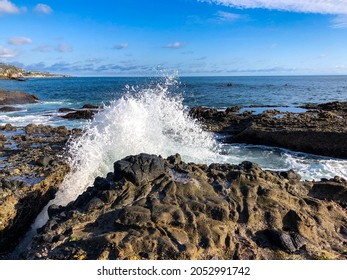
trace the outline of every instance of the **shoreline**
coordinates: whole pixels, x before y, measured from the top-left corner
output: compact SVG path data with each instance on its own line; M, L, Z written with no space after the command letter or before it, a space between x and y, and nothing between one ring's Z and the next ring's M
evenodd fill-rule
M69 169L64 152L66 143L71 136L76 137L83 132L79 129L68 130L64 127L59 127L40 125L28 125L24 127L14 127L8 124L0 129L0 144L3 175L0 179L1 188L0 203L1 212L6 214L1 217L0 244L7 244L0 253L0 259L8 259L7 253L12 251L42 208L54 197L59 186ZM263 172L270 172L268 176L278 176L280 185L292 182L294 188L307 188L303 193L314 195L314 199L320 199L319 205L326 199L333 205L338 205L344 209L347 204L347 181L338 177L331 179L323 179L317 182L311 181L302 182L299 175L293 171L281 172L263 170L253 164L259 174L254 179L257 183L262 177ZM243 119L260 120L284 113L272 110L265 111L258 115L246 111L241 114L236 114L240 108L228 108L223 112L212 109L204 109L197 107L190 113L199 119L211 131L223 131L229 124L230 116L237 117L242 126ZM286 231L276 230L275 232L267 233L262 237L270 242L270 247L282 248L285 252L284 258L293 258L292 254L301 248L294 249L289 245L275 245L286 236ZM332 104L311 106L307 110L317 110L328 107L329 110L345 112L345 104L330 103ZM33 202L34 198L36 207L30 207L30 211L23 216L18 215L18 209L27 209ZM28 253L27 258L50 258L50 255L40 255ZM203 171L198 177L194 176L186 182L203 179ZM50 218L62 212L54 210L49 210ZM36 237L34 242L38 242L36 246L41 246L44 239ZM245 170L245 177L253 176L251 170ZM296 197L304 194L285 190ZM287 113L289 120L297 113ZM132 180L127 175L118 180ZM309 258L320 258L317 252ZM274 258L277 253L272 252L268 258ZM226 164L226 168L235 168L235 165ZM332 259L344 257L335 255L331 255ZM266 184L270 184L272 179L265 179ZM70 212L70 208L58 208ZM183 164L178 170L190 165ZM54 239L50 239L49 244L54 244ZM253 257L260 256L253 251ZM253 244L252 250L259 245ZM347 229L347 224L341 227ZM307 111L306 113L298 113L307 116ZM46 227L46 231L52 230ZM244 258L251 257L245 255ZM78 199L73 204L77 203Z

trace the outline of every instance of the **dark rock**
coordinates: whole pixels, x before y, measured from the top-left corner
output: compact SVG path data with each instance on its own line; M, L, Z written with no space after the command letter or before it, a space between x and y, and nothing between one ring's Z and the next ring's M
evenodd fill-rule
M326 103L315 105L311 104L307 104L302 108L309 109L315 109L327 111L340 111L347 112L347 102L341 102L335 101L333 102Z
M337 202L342 206L346 208L347 206L347 181L345 180L340 178L339 180L334 179L326 180L318 182L314 182L313 186L309 193L310 196L323 200L332 200Z
M223 141L229 143L242 143L273 146L280 147L302 152L332 157L347 158L347 145L345 145L347 137L347 107L346 102L334 102L332 103L322 104L310 107L317 109L314 111L310 111L302 113L295 113L281 112L277 110L268 110L259 115L254 115L251 111L240 114L233 107L229 108L224 112L201 107L192 108L190 112L191 116L203 123L206 129L220 134L224 136ZM279 114L283 114L283 116L277 117Z
M347 226L346 211L339 204L339 198L332 195L330 201L318 198L320 192L314 182L302 182L290 171L281 175L277 172L265 171L255 164L245 162L239 165L221 164L212 164L208 166L184 163L178 154L170 157L166 160L153 155L142 154L125 158L114 163L114 174L110 173L106 178L95 178L94 186L90 187L73 202L64 207L49 209L50 219L34 239L31 248L22 255L26 259L278 259L317 259L321 258L346 259L343 241ZM343 179L336 178L333 183L345 188L347 184ZM309 190L317 197L310 196Z
M99 111L95 110L91 110L85 109L87 110L80 110L66 114L67 115L62 116L62 118L71 119L93 119L94 115Z
M154 155L141 154L138 156L129 156L120 161L115 162L114 167L114 172L115 180L120 180L118 179L124 178L138 185L145 182L149 182L159 177L163 173L164 169L164 164L162 159Z
M0 107L0 112L11 112L22 111L23 109L23 108L8 106L2 106L4 107Z
M39 102L36 100L38 100L37 96L28 94L23 92L17 91L13 91L13 92L2 89L0 89L0 105L19 104L24 104L35 103Z
M97 177L94 182L94 187L98 189L99 190L108 190L112 187L111 186L110 182L106 179L101 177Z
M65 113L66 112L74 112L77 110L70 108L59 108L58 111L59 112Z
M300 181L301 180L301 176L297 173L292 170L288 170L290 171L284 171L280 172L280 175L284 178L290 180L296 181Z
M89 104L85 104L85 106L84 104L82 108L85 109L99 109L100 107L95 105Z
M286 233L276 230L266 230L265 233L269 241L272 245L280 248L291 253L295 252L298 248L294 245L293 241L290 235Z

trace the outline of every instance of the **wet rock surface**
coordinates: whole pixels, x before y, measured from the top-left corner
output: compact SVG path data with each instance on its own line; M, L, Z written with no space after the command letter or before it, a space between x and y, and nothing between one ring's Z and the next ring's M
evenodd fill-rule
M38 98L37 96L18 91L9 91L4 89L0 89L0 105L20 104L27 104L34 103L38 103Z
M140 154L115 162L113 172L108 174L106 178L97 177L93 186L89 188L74 201L65 207L53 205L49 208L49 220L34 239L30 249L22 254L22 258L29 259L347 259L347 229L346 198L347 182L340 178L315 182L300 181L300 176L293 171L283 172L272 172L263 170L258 166L250 162L244 162L238 165L222 164L207 165L182 162L178 154L165 159L154 155Z
M62 118L74 120L72 119L93 119L94 115L104 108L100 107L102 106L98 106L90 104L84 104L81 109L67 108L61 108L60 107L59 112L63 113L67 113L66 114L62 116Z
M13 112L25 110L23 108L10 106L3 106L1 107L0 108L0 112Z
M223 141L227 143L242 143L274 146L291 149L291 150L332 157L347 158L347 116L347 103L341 102L334 102L330 103L315 105L307 105L308 111L303 113L298 113L282 112L275 110L267 110L258 115L252 114L252 111L247 111L240 114L237 106L229 108L224 111L200 107L196 107L191 110L191 115L201 121L207 129L221 134L225 137Z
M78 130L70 131L63 127L55 127L40 125L30 125L18 128L9 124L4 126L0 126L0 258L13 249L21 237L28 229L35 218L42 209L54 196L60 183L63 179L69 168L63 156L65 144L71 135L78 133Z

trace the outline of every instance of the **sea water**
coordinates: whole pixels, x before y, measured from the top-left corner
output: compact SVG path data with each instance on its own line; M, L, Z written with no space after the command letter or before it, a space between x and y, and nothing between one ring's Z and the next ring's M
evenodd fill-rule
M270 105L274 107L295 106L307 103L318 103L336 100L344 101L347 93L339 94L346 89L345 80L338 77L309 77L306 81L301 78L267 77L262 79L258 77L222 78L185 78L167 77L158 79L136 78L82 78L35 80L24 83L9 83L7 87L13 90L22 90L38 95L42 101L40 104L22 106L26 110L19 113L2 114L0 118L2 122L9 122L15 125L24 125L31 122L58 125L64 124L70 127L82 126L84 132L81 137L69 141L67 146L70 156L68 160L71 167L70 173L66 176L55 197L38 216L31 229L14 252L14 259L28 245L37 228L43 226L48 219L47 210L51 204L65 205L74 200L89 186L93 184L95 177L103 176L112 171L114 162L127 156L142 153L156 154L165 157L177 153L181 154L183 161L209 164L213 162L238 164L244 161L251 161L259 164L262 168L279 171L292 169L297 172L305 179L318 179L339 176L347 178L347 160L310 155L272 147L240 144L222 144L214 134L203 130L202 125L188 114L190 107L200 105L222 109L229 106L266 106ZM92 121L70 122L62 119L56 111L61 107L79 107L86 103L103 104L104 110L97 114ZM316 94L312 97L304 88L320 92L326 90L336 91L327 100ZM0 86L4 87L4 82L0 82ZM320 79L326 80L323 84Z
M347 76L293 76L291 77L200 77L114 78L97 78L33 79L26 82L0 81L0 87L12 90L21 90L38 96L42 102L37 104L19 105L24 110L17 112L0 114L0 124L9 123L22 126L31 123L41 123L55 125L65 125L69 127L83 127L85 132L81 137L67 144L71 156L69 160L72 170L66 177L54 203L65 204L74 199L90 185L96 176L104 176L111 171L114 162L126 156L145 152L165 157L179 152L184 160L205 163L219 162L237 164L246 160L258 163L263 168L273 170L285 170L292 169L297 172L305 179L318 179L339 176L347 178L347 160L316 156L271 147L237 144L230 145L218 143L217 136L203 130L201 125L187 114L191 106L205 106L221 109L231 106L255 106L290 107L289 109L308 103L316 104L333 101L345 101L347 97ZM105 109L94 117L94 121L71 121L62 119L58 109L62 107L78 108L87 103L103 105Z

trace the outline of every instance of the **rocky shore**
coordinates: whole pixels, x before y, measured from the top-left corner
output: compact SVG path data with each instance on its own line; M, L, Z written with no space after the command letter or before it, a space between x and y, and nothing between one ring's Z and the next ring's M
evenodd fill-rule
M53 127L41 125L29 125L23 128L17 128L10 125L0 126L0 241L0 257L11 251L16 245L18 241L27 230L40 211L53 197L65 175L69 171L69 167L64 156L63 158L65 144L68 140L70 136L78 134L80 130L69 131L64 127Z
M114 163L114 169L104 178L98 177L90 187L74 201L65 207L52 205L49 209L49 220L33 239L31 247L19 256L23 259L347 259L347 181L338 177L317 181L302 181L299 175L293 171L279 172L267 171L250 162L243 162L238 165L224 164L203 165L183 162L178 154L165 159L157 155L140 154L127 157ZM69 168L65 147L70 137L78 137L82 130L31 124L25 127L14 127L8 124L0 127L0 259L7 259L43 207L53 198ZM207 129L223 135L223 141L230 143L236 142L269 145L287 148L303 152L346 158L347 103L336 102L306 107L307 112L295 113L266 110L259 115L248 111L240 113L240 108L229 108L224 111L199 107L191 109L191 115L199 119ZM74 118L90 118L102 108L88 104L79 109L64 108L60 110Z
M165 159L154 155L142 154L135 156L130 156L114 163L113 172L108 174L106 178L96 177L94 185L65 207L52 205L49 209L49 220L34 239L30 249L21 256L26 259L198 259L347 259L347 218L346 214L347 198L347 183L344 179L338 178L316 182L300 181L300 176L293 171L283 172L272 172L263 170L258 166L250 162L244 162L238 165L221 164L201 165L183 162L178 154Z
M196 107L191 110L191 115L199 120L205 125L206 129L220 134L224 137L223 141L227 143L242 143L272 146L286 148L295 151L327 156L342 158L347 158L347 102L333 102L319 105L309 105L305 106L308 111L300 113L283 112L276 110L266 110L259 114L253 114L251 110L239 113L241 107L234 107L228 108L224 111L201 107Z

